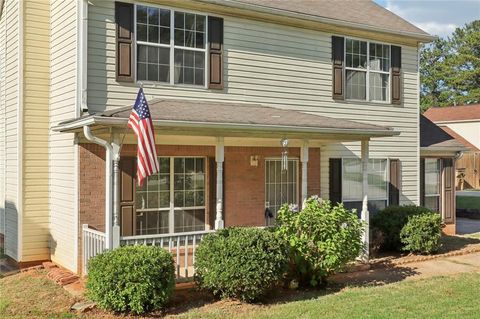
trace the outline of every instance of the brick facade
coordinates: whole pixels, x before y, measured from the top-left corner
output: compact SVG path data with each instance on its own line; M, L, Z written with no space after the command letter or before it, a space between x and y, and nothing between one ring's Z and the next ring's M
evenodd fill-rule
M224 180L224 217L226 226L265 226L265 158L280 157L281 148L267 147L225 147ZM104 232L105 224L105 151L103 147L93 144L79 144L79 192L79 267L81 267L82 253L82 233L81 228L84 223L94 228ZM211 227L215 216L215 189L216 169L214 161L215 155L215 146L199 146L164 145L157 147L158 156L207 156L207 169L206 220ZM320 150L312 147L309 151L308 174L308 195L320 194ZM121 157L136 157L136 145L123 145ZM289 157L300 158L300 148L289 148ZM258 156L258 166L250 166L250 158L253 154ZM300 198L301 184L301 163L298 168L299 179L298 190L299 188L298 198Z
M224 196L225 204L225 226L265 226L265 158L279 158L281 153L281 148L263 147L225 147L225 192ZM309 161L307 167L308 195L320 195L320 149L309 149ZM295 158L300 158L300 148L289 148L289 156ZM301 186L301 163L298 168L299 180L297 197L300 198ZM258 156L258 166L250 166L250 158L253 155Z

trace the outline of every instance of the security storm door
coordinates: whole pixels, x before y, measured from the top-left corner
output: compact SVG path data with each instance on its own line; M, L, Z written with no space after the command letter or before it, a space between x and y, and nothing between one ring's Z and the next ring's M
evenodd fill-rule
M266 159L265 166L266 169L265 174L266 178L265 193L265 199L266 213L266 226L274 225L277 214L277 212L283 204L298 204L298 159L288 159L288 170L282 170L281 163L281 159Z

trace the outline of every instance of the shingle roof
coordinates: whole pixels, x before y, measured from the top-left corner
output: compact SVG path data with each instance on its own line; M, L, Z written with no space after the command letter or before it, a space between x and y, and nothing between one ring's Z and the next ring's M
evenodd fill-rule
M466 147L467 148L473 151L480 151L479 149L468 141L462 136L460 135L449 127L447 126L438 126L442 129L448 134L454 138L460 143Z
M204 123L217 123L234 124L254 126L276 126L312 128L318 128L348 130L363 130L394 131L387 127L328 117L291 110L270 107L259 104L252 104L240 103L166 99L155 99L149 102L149 106L151 114L153 120ZM129 106L124 108L104 112L100 116L111 117L128 118L132 108Z
M471 105L458 106L442 107L433 107L428 110L423 114L433 122L454 121L480 120L480 104L473 104Z
M231 0L227 2L248 4L297 13L325 18L334 20L343 21L364 25L378 27L395 32L407 32L425 36L429 34L398 16L390 11L370 0L293 0Z
M306 138L311 138L327 137L336 138L341 135L344 140L349 136L352 141L358 138L394 136L400 133L388 127L329 117L292 110L271 107L260 104L189 100L167 99L153 99L149 103L150 112L155 125L163 130L176 129L190 129L201 130L209 135L222 134L238 134L236 136L247 133L254 133L260 131L264 134L300 134ZM67 132L75 131L86 125L115 126L125 126L131 112L131 106L128 106L65 121L52 128L56 131Z
M459 151L467 151L468 149L453 137L441 128L435 124L427 118L421 114L420 119L420 148L432 151L450 151L454 152Z

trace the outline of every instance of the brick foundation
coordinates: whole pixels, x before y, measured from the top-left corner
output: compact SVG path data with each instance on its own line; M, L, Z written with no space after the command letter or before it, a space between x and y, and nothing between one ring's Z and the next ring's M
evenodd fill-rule
M452 236L456 235L456 224L446 224L442 231L443 231L444 234Z

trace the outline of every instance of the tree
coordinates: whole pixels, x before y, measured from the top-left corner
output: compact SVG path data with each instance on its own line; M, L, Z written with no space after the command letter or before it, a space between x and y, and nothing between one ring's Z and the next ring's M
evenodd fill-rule
M465 104L480 103L480 19L465 25L463 28L457 28L450 37L445 39L439 38L431 44L424 46L421 51L420 66L421 88L421 109L424 111L432 106L464 105Z

